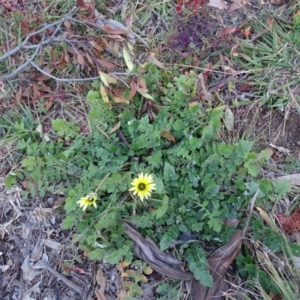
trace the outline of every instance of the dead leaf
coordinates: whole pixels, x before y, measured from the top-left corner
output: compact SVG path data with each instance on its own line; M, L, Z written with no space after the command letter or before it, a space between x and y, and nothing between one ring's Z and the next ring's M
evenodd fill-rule
M148 91L145 81L140 78L138 78L137 81L136 90L141 94L147 93Z
M138 279L138 281L145 283L147 282L147 277L139 272L140 271L132 270L126 270L122 275L122 277L136 279Z
M152 52L147 56L146 61L150 62L162 69L166 69L164 65L155 58L155 54L156 53Z
M103 102L109 105L110 106L108 95L104 86L102 82L100 86L100 91L102 98Z
M96 288L94 291L95 295L97 299L98 300L106 300L107 299L104 294L99 290L101 289Z
M86 52L85 55L88 61L91 65L94 65L94 63L90 55L88 55L90 54Z
M161 137L162 137L168 140L173 142L174 143L175 143L175 139L174 135L173 135L167 130L163 130L161 133Z
M129 72L132 72L134 68L134 66L131 59L130 54L126 47L127 46L123 46L123 56L127 67Z
M206 4L209 6L214 7L220 9L228 9L228 5L226 4L224 0L211 0Z
M105 76L104 77L104 73L99 70L99 73L101 80L106 87L109 87L108 81L107 80Z
M193 102L189 102L188 105L190 107L192 107L197 105L200 103L197 101L191 101Z
M62 53L59 60L59 69L63 70L66 66L67 64L67 62L65 58L66 57L65 53Z
M231 109L227 106L225 110L224 121L225 124L228 131L233 131L234 127L234 115Z
M41 239L42 243L52 249L53 249L57 251L62 249L63 245L53 240L45 239Z
M268 27L271 31L274 23L274 18L268 17L266 20L267 27Z
M71 29L71 25L70 21L66 20L64 23L64 24L69 31Z
M144 270L143 272L147 275L149 275L153 273L153 269L149 266L147 266Z
M114 77L110 75L104 73L99 70L99 74L102 82L103 82L105 86L109 87L109 84L117 84L118 82L118 80Z
M120 128L121 124L120 122L117 122L115 126L109 130L109 134L112 134L113 133Z
M153 100L154 100L152 96L147 93L141 93L142 96L148 99Z
M249 90L251 87L252 89L253 84L251 83L244 83L246 84L242 84L239 88L239 91L242 92Z
M31 295L32 291L36 296L36 294L40 294L41 292L40 287L39 289L39 285L40 285L42 281L39 281L28 290L24 293L22 295L22 300L33 300L36 298L32 298Z
M248 39L249 39L251 31L251 27L252 26L248 27L244 30L244 34L247 40Z
M276 145L271 143L270 146L275 149L279 151L280 152L281 152L286 155L289 155L291 151L288 149L283 147L277 146Z
M79 51L77 54L77 59L79 64L81 65L82 69L84 69L85 64L85 60L83 56Z
M287 181L293 186L300 186L300 173L298 173L296 174L286 175L278 177L274 180L278 181Z
M157 112L159 112L163 107L164 106L153 104L155 103L151 102L151 107Z
M286 216L278 214L276 214L276 216L282 228L285 232L285 233L290 234L300 231L300 207L298 207L293 213L291 216Z
M97 298L97 300L106 300L105 294L106 282L106 278L105 278L103 273L101 269L98 267L97 273L96 276L96 280L98 284L99 286L100 284L100 289L96 288L95 290L95 294Z
M283 4L285 2L282 0L271 0L271 3L274 5L279 6Z
M116 103L124 103L128 104L130 103L129 100L127 100L124 96L120 95L115 95L111 94L111 96Z
M33 88L32 90L32 85L29 86L28 85L22 93L22 95L23 97L27 97L32 96Z
M250 0L234 0L234 2L229 6L228 11L228 12L232 12L236 10L245 6L249 1Z
M11 267L8 265L4 265L0 266L1 273L2 271L3 273L9 269Z
M53 206L52 206L54 209L57 208L64 203L67 198L68 197L59 197L53 204Z
M104 51L104 47L103 47L96 41L90 41L90 43L94 49L95 48L99 53L100 51L100 53Z
M120 28L113 28L109 26L105 25L101 26L101 27L106 33L111 34L117 35L121 34L125 34L129 31L128 30Z
M51 57L51 62L54 63L58 62L58 58L56 53L56 49L55 48L51 48L51 53L50 51Z
M223 222L226 226L230 226L237 227L237 225L241 222L237 219L224 219L222 220Z
M114 53L119 53L120 49L120 45L118 41L115 41L113 45Z
M26 283L27 282L31 282L34 278L36 276L41 273L41 272L34 269L32 267L33 264L29 261L29 257L27 256L24 260L21 267L23 273L23 277Z
M221 30L220 35L222 37L226 35L231 34L237 32L240 28L235 26L233 27L229 27Z
M261 208L260 207L256 207L256 208L259 213L261 217L266 223L269 226L276 231L278 230L278 229L276 225L269 215Z
M100 59L96 58L96 62L101 66L105 67L111 70L115 68L116 66L116 65L112 63L105 60Z
M131 88L129 97L130 101L135 95L137 90L137 85L133 79L130 85Z

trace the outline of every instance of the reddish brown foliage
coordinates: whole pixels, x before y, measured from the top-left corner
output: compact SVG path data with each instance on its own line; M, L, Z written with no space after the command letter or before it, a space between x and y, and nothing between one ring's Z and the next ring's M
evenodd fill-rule
M287 234L291 234L300 231L300 207L298 207L293 213L291 216L286 216L278 214L276 214L276 216L282 228Z

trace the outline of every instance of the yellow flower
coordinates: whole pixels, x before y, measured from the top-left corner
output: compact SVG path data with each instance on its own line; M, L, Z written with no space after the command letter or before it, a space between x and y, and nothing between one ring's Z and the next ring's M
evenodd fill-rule
M133 191L133 194L136 195L136 194L140 197L141 201L142 201L150 196L152 192L155 188L155 183L153 183L153 176L141 173L140 173L137 179L136 177L130 184L134 186L128 190Z
M97 205L96 203L97 197L96 193L91 193L86 196L79 199L81 200L77 201L77 202L83 210L84 211L85 211L87 207L93 205L96 209Z

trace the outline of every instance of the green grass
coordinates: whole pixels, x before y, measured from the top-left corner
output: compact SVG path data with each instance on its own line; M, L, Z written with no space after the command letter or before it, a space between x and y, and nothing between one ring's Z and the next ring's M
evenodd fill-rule
M252 38L244 40L239 40L238 44L239 46L237 51L238 55L233 60L236 66L242 66L244 70L250 70L245 81L240 81L243 83L250 83L252 87L252 93L260 96L260 105L267 105L270 107L285 107L288 103L293 102L292 95L299 84L299 78L297 68L300 56L299 48L300 42L298 37L300 32L299 19L295 14L299 9L299 3L284 12L284 16L280 17L276 14L277 10L273 12L268 12L261 18L254 18L250 24L253 31Z

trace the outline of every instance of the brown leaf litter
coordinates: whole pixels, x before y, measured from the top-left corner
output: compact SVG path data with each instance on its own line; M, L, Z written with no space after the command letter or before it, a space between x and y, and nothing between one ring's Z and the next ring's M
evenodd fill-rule
M71 232L61 230L61 215L53 208L56 198L46 197L42 199L28 199L24 202L21 201L20 188L16 187L9 190L5 190L4 178L0 178L0 287L0 300L12 299L33 300L77 300L90 299L111 300L115 299L120 287L113 290L120 280L117 275L116 266L105 268L103 263L91 262L79 254L71 240ZM75 267L69 269L63 264L74 261ZM82 263L76 265L75 254ZM109 286L106 285L103 271L108 279Z

